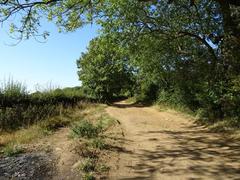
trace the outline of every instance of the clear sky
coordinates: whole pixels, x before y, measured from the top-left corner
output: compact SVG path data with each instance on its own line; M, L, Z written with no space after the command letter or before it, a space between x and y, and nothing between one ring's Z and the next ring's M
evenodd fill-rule
M68 33L59 33L56 27L52 24L48 24L42 27L51 33L46 43L40 43L33 39L22 42L16 46L12 46L6 45L13 42L1 28L0 37L0 80L1 82L5 79L11 78L17 81L21 81L27 85L29 90L34 90L36 83L43 87L50 83L55 86L66 87L78 86L80 83L78 79L77 72L76 60L80 57L81 53L85 51L88 44L91 39L97 36L98 27L95 25L89 25L85 27L74 32Z

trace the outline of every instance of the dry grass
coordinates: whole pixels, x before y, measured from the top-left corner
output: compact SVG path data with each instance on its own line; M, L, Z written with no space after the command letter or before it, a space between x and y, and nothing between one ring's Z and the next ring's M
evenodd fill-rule
M117 127L117 121L109 116L105 111L106 105L100 104L89 106L85 111L81 112L84 118L88 123L76 123L73 127L73 129L79 128L79 134L77 130L75 136L75 146L74 150L79 156L81 160L76 168L80 171L83 179L96 178L100 178L106 176L110 168L107 166L108 158L112 156L109 150L110 145L114 144L116 140L113 137L112 130L116 131ZM89 137L83 136L82 132L86 133L87 130L89 134L93 133L95 135ZM101 133L94 133L98 127L101 127Z
M42 150L50 151L55 154L55 149L63 146L62 144L67 145L63 149L68 152L56 154L56 156L60 158L58 169L63 169L60 172L73 168L67 166L70 155L80 162L74 165L74 169L79 171L83 179L92 179L104 177L108 174L110 168L108 164L109 158L112 158L112 152L109 148L116 143L115 134L118 128L117 121L109 116L105 111L106 105L102 104L86 103L81 103L78 107L71 110L61 116L57 116L43 121L28 127L29 128L22 129L12 132L2 132L0 135L0 155L9 156L13 156L17 154L34 150ZM68 128L62 128L61 130L57 131L59 127L72 127L84 120L86 120L95 127L100 124L102 132L93 137L89 138L85 137L77 136L73 139L69 139L70 132ZM64 129L68 129L65 134L61 133L61 138L58 133ZM63 161L66 166L62 165ZM45 144L46 141L51 142ZM66 140L70 142L65 143Z
M42 121L42 122L37 123L26 128L24 128L14 131L7 132L5 131L0 132L0 155L3 154L6 147L15 146L20 146L32 143L39 139L51 134L59 128L67 126L76 121L78 121L88 115L88 111L94 114L93 110L96 109L96 111L100 111L102 108L95 104L87 103L80 103L77 107L73 108L69 108L64 111L66 112L60 115L61 116L56 116Z

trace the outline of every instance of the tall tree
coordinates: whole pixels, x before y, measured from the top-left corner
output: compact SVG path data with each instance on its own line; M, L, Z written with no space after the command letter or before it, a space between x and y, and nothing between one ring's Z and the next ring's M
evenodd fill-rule
M133 72L131 66L128 65L128 57L125 51L119 46L113 42L109 38L103 37L98 37L90 42L87 53L83 53L79 60L77 61L79 78L82 82L82 86L89 95L95 98L102 100L110 100L121 95L126 91L131 92L131 87L133 83Z

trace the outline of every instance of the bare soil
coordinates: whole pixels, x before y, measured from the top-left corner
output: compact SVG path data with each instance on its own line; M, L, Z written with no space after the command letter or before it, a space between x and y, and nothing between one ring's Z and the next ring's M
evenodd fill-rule
M69 128L62 128L53 134L37 141L36 143L30 144L28 148L28 152L11 157L4 157L0 158L0 180L16 179L19 180L80 180L80 173L76 169L76 164L79 160L79 156L74 152L74 147L72 139L69 138Z
M41 148L49 149L51 153L55 158L55 165L53 171L55 171L55 174L49 179L58 180L79 180L80 178L80 174L76 169L76 164L79 163L79 157L77 153L75 153L74 146L74 142L70 137L69 139L70 132L69 134L70 129L68 128L62 128L52 135L41 140L38 144L38 146L43 147Z
M169 180L194 179L214 179L219 180L236 179L240 179L240 143L232 141L220 134L212 133L206 128L196 125L192 119L182 114L171 111L159 111L153 108L132 105L121 102L108 107L107 111L109 115L119 120L124 132L124 140L123 147L118 149L118 154L116 158L112 158L112 162L108 163L114 165L110 172L109 179L127 179L138 180L143 179L160 180L171 179Z
M172 111L159 111L155 108L128 104L124 102L120 102L106 108L106 112L111 116L119 121L120 126L111 129L111 133L114 141L109 144L109 150L104 153L106 165L111 167L109 175L101 176L96 179L108 179L113 180L117 179L134 180L148 179L155 180L182 180L204 179L229 180L227 179L240 180L240 142L232 141L220 134L210 132L207 128L196 125L191 117ZM31 145L32 151L12 157L0 158L0 180L11 179L19 179L26 180L30 179L77 180L81 179L80 175L76 168L79 164L80 159L79 154L75 152L72 139L69 139L69 128L62 128L55 133L40 140Z

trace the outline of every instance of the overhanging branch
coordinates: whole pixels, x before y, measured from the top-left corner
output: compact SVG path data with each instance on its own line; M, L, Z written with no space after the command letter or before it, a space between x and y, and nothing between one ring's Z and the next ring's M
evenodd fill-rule
M181 31L177 33L177 37L180 37L189 36L194 38L206 46L208 49L213 58L214 65L217 63L218 59L218 57L216 55L214 50L209 44L206 40L205 38L190 32L185 31Z

